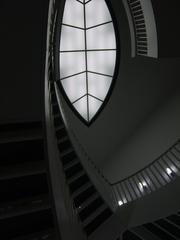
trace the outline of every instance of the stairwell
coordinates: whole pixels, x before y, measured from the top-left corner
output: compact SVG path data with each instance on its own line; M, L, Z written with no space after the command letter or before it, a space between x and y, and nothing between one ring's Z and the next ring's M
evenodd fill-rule
M52 203L50 199L44 153L44 142L42 132L42 124L38 122L33 123L25 123L11 124L0 126L0 159L1 157L0 166L0 235L2 240L9 240L13 239L18 240L43 240L41 239L52 240L57 239L55 231L52 210Z

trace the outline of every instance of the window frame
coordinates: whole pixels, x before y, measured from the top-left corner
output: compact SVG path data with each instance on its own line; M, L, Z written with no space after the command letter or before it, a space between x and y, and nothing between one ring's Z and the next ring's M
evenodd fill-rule
M64 11L66 0L63 0L57 13L53 43L54 67L54 74L53 72L54 79L65 101L69 107L78 119L82 121L85 125L89 127L97 119L104 108L107 104L113 91L117 78L119 74L120 62L120 41L119 26L117 20L115 16L114 10L110 0L104 0L106 4L110 14L114 28L115 39L116 43L116 56L114 70L114 75L113 73L111 84L107 94L105 97L101 106L96 113L92 118L90 121L86 121L76 109L70 101L60 81L60 61L59 63L60 48L61 32L62 22Z

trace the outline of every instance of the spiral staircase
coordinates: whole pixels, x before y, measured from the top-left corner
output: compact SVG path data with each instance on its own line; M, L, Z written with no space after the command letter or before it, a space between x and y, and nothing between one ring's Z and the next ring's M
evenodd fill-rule
M180 240L180 207L178 201L180 201L179 187L180 165L180 142L176 141L169 149L149 165L125 179L115 184L111 184L101 171L91 159L83 148L83 144L79 143L73 130L69 127L61 101L58 83L55 79L55 34L58 14L62 14L64 1L50 0L49 6L47 30L45 73L44 90L44 119L40 122L24 122L4 124L0 125L0 154L1 158L0 165L0 236L2 240L88 240L167 240ZM123 0L125 10L135 29L132 33L132 56L147 57L158 57L157 51L151 51L151 47L148 43L149 29L145 23L147 17L142 14L146 11L146 6L142 4L140 0ZM151 203L152 213L149 217L149 212L147 208ZM160 210L155 208L162 203ZM171 200L166 200L171 193ZM162 199L166 199L165 204ZM154 26L152 22L150 27Z

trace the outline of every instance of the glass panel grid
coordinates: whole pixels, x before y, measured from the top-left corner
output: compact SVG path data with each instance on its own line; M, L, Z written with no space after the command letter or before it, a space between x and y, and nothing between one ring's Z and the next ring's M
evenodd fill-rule
M96 114L100 108L107 95L111 85L114 73L116 57L116 44L114 28L110 14L106 4L104 0L66 0L65 9L62 26L60 45L60 78L62 86L69 100L79 114L88 122L90 122ZM73 23L72 19L72 15L70 21L68 17L73 9L69 5L73 1L74 11L80 13L81 21L79 17ZM95 6L101 11L94 11ZM82 6L83 9L83 16L80 10ZM81 7L75 6L76 4L81 6ZM92 17L92 9L94 12ZM77 14L73 12L74 16ZM96 21L92 20L96 18Z

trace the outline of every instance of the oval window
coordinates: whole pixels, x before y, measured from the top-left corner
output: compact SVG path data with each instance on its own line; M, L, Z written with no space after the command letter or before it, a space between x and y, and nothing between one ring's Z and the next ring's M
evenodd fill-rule
M66 0L64 10L61 27L59 58L59 65L60 69L59 73L60 85L70 105L86 124L89 125L95 117L102 109L103 106L106 101L110 91L114 77L116 63L117 45L116 36L111 14L105 0Z

